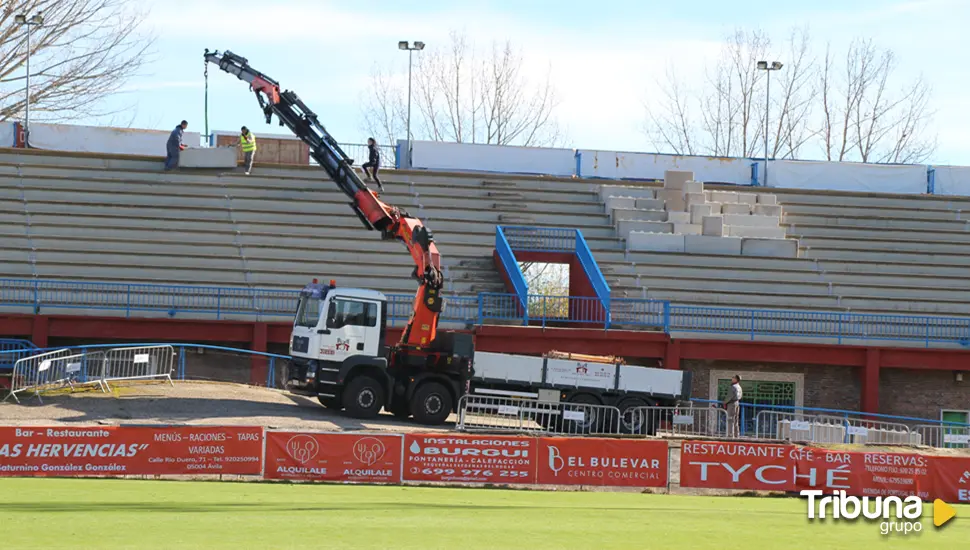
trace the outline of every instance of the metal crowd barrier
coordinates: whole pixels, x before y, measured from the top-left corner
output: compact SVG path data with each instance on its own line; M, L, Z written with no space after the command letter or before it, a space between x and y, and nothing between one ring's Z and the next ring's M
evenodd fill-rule
M919 438L919 444L925 445L938 448L946 448L965 449L970 448L970 427L966 426L953 426L922 424L913 427L914 437Z
M474 432L503 432L550 435L618 435L622 433L621 425L622 416L616 407L578 403L545 402L533 399L466 394L459 400L457 427L459 431Z
M885 444L896 445L918 445L925 439L921 434L915 433L905 424L859 417L855 418L822 414L806 414L801 412L765 410L758 413L755 420L755 437L759 438L819 443Z
M172 345L157 345L140 347L117 348L105 350L83 350L75 352L68 348L46 352L17 360L14 366L10 391L3 401L12 398L20 404L19 393L32 392L40 401L40 393L69 387L73 391L77 385L97 384L102 391L110 390L109 382L162 378L174 385L171 377L176 361L176 355Z
M83 351L79 353L73 353L67 348L20 359L15 364L11 388L4 401L12 397L18 404L20 401L17 394L28 391L33 393L41 401L40 392L60 389L68 387L73 391L76 385L92 383L100 383L100 376L88 376L92 371L99 372L103 363L104 353L99 351Z
M651 406L628 408L623 411L623 433L667 437L714 437L726 434L727 420L727 410L713 407L694 407L686 404L685 406Z
M109 349L105 354L100 380L105 390L109 389L108 381L135 380L162 378L167 380L174 386L171 376L174 369L176 355L173 346L167 345Z

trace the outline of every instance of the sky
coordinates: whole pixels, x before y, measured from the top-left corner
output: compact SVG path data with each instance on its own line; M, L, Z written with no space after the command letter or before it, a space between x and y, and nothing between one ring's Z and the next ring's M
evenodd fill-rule
M124 93L107 101L134 108L113 120L86 121L162 129L172 128L184 117L194 131L204 131L203 49L229 50L248 58L252 66L278 80L283 88L294 90L317 114L339 143L360 143L367 138L360 109L376 65L406 79L407 54L397 49L398 40L422 40L430 47L446 44L451 31L463 32L478 45L508 40L522 53L527 71L539 75L549 72L559 100L557 115L566 132L567 147L631 151L657 151L643 129L646 118L645 106L658 98L658 84L670 65L688 79L701 79L705 65L717 58L723 37L737 29L763 29L774 36L778 51L792 26L807 27L816 45L831 42L836 49L859 35L897 53L900 77L926 76L932 87L933 126L939 143L930 163L970 165L970 68L967 64L966 24L970 21L970 0L814 0L808 2L696 0L676 2L608 0L593 2L534 0L366 2L311 0L168 0L154 3L146 17L145 30L156 34L153 58L141 75L128 82ZM256 133L285 133L283 128L266 126L255 99L243 83L211 66L209 78L209 130L233 131L245 124Z

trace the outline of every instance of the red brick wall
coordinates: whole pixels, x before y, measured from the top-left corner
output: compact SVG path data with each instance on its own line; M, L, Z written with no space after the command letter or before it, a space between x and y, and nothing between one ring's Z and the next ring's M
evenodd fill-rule
M709 398L710 371L793 373L804 375L804 406L811 407L857 410L861 407L861 386L857 369L839 366L823 366L811 365L807 366L784 364L769 364L748 362L683 360L681 364L683 369L692 372L693 388L693 398Z
M970 373L964 373L964 382L956 382L952 371L924 370L920 371L882 368L880 372L880 413L935 419L939 419L941 409L970 410Z

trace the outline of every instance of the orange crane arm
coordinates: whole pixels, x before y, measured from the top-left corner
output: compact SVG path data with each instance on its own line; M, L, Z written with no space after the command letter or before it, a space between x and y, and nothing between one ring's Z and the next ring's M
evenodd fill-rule
M383 239L399 240L405 244L415 264L413 275L420 285L415 295L411 315L400 340L400 345L415 348L429 347L436 338L438 321L443 304L440 292L443 285L439 254L431 231L419 219L396 207L383 203L377 194L368 188L352 168L353 160L348 157L310 109L291 91L281 92L278 82L249 66L247 59L227 51L222 53L206 50L204 56L206 61L248 83L255 94L268 124L275 114L281 126L286 126L310 148L310 154L327 172L340 189L352 200L350 205L366 228L380 230Z

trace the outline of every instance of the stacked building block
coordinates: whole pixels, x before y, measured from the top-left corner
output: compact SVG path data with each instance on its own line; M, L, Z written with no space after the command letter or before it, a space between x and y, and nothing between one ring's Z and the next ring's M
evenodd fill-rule
M782 257L798 257L798 240L787 238L785 228L781 226L782 209L775 195L762 193L723 191L705 191L703 183L693 181L693 173L686 171L666 171L663 188L603 186L600 193L619 235L626 238L629 250Z

